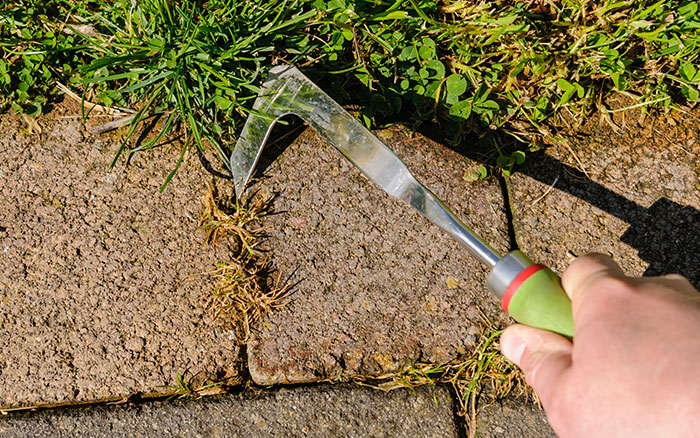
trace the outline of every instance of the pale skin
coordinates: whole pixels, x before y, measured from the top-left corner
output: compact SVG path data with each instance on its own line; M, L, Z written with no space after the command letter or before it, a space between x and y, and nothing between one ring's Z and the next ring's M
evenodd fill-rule
M678 275L649 278L627 277L610 257L598 253L576 259L562 276L562 286L571 298L575 327L575 340L573 344L559 335L521 325L514 325L505 330L500 340L502 353L522 369L528 382L538 394L552 427L560 438L582 437L700 437L700 293L684 278Z

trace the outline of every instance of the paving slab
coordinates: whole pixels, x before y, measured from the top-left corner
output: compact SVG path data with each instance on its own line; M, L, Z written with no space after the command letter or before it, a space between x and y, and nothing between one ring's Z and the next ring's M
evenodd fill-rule
M128 167L122 159L112 171L108 168L119 144L118 139L87 136L76 118L61 119L61 111L38 119L42 134L30 133L24 120L4 114L0 119L0 275L0 391L0 407L73 402L125 396L136 392L164 392L160 385L175 383L175 373L232 375L235 371L239 352L233 332L222 331L209 321L205 310L210 284L205 274L229 256L225 245L215 249L203 245L203 233L197 230L207 176L196 156L190 156L162 195L158 190L177 160L178 150L165 147L131 157Z
M555 145L539 156L528 159L523 168L510 178L509 187L516 237L519 246L532 257L562 272L576 256L594 251L611 254L629 275L657 275L676 272L687 276L696 286L700 285L700 169L700 131L697 124L700 112L643 118L638 112L615 117L616 128L595 118L585 125L581 133L566 144Z
M533 402L526 403L521 399L504 399L482 409L477 415L477 424L475 438L508 438L512 437L531 438L556 438L556 435L549 425L543 410Z
M483 318L491 318L497 325L507 321L496 300L489 295L485 285L486 269L447 235L405 204L391 197L375 186L312 129L307 129L296 141L282 151L271 150L261 165L264 169L262 182L251 190L263 190L275 195L272 205L273 214L266 219L267 233L266 244L277 271L295 287L289 305L271 314L253 333L248 346L248 363L251 376L258 384L290 383L393 372L413 362L424 361L439 363L463 356L472 346L483 325ZM498 250L505 251L509 245L502 193L497 180L464 181L477 164L419 135L411 137L398 129L377 132L381 139L404 160L416 177Z
M454 416L449 392L442 387L396 390L388 393L356 386L339 385L303 387L266 391L255 397L247 395L230 395L210 397L190 402L154 402L131 406L101 406L88 409L66 409L0 417L0 436L10 438L91 436L95 438L142 437L160 436L175 437L278 437L301 436L328 437L431 437L458 438L460 434Z

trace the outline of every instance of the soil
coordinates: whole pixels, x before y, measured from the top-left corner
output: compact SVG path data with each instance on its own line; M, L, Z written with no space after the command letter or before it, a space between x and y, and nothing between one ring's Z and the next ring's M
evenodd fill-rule
M204 234L196 228L202 209L202 198L208 176L194 155L190 156L162 195L158 190L174 165L179 152L171 147L163 147L119 161L113 170L108 167L118 147L118 138L88 136L76 117L64 118L60 110L38 119L41 135L18 117L3 115L0 119L0 246L0 393L0 406L8 407L93 400L167 391L161 385L174 384L176 372L201 378L231 376L238 374L239 349L232 331L223 330L211 322L206 311L210 285L207 273L229 256L226 246L214 248L203 245Z

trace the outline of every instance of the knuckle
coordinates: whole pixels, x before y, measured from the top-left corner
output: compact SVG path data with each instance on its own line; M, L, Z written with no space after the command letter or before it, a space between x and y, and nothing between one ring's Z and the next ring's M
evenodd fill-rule
M661 277L660 278L669 282L670 283L677 285L678 288L690 290L694 290L697 292L694 287L692 283L684 276L679 274L674 273L672 274L668 274Z
M592 280L589 286L598 296L607 297L613 296L618 297L622 297L635 294L638 292L639 286L628 280L628 279L604 275Z

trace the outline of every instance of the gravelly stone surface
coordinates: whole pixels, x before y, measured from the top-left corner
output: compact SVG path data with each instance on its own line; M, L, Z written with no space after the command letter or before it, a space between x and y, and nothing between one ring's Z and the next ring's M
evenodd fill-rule
M556 438L556 435L547 422L544 411L532 403L526 404L521 400L506 399L500 402L492 404L480 411L477 416L477 425L475 438L505 438L516 437L539 438Z
M611 254L629 275L655 275L676 272L687 276L696 286L700 285L700 205L700 131L697 124L698 110L689 116L678 116L677 120L657 117L640 120L629 115L617 117L618 133L607 124L598 124L597 118L586 126L579 137L570 139L570 149L562 144L550 148L540 157L527 160L525 167L510 179L509 186L516 236L519 246L534 259L551 265L561 273L576 256L593 251ZM585 168L588 176L575 169ZM554 188L545 195L555 180Z
M301 382L343 375L380 374L397 370L412 361L444 362L467 352L482 326L482 314L500 324L506 320L497 303L488 293L484 283L486 269L452 239L405 204L389 196L371 183L355 168L312 130L308 129L265 169L262 189L276 195L272 209L277 213L266 219L268 234L266 245L273 250L272 259L281 275L296 284L290 304L270 316L253 335L248 348L250 374L258 384ZM399 131L389 130L378 133L383 141L401 157L420 180L498 250L505 251L508 245L502 195L498 182L489 180L466 182L464 176L472 171L474 163L420 136L411 138Z
M408 390L398 390L387 393L355 386L327 386L303 387L266 392L257 397L239 395L210 397L192 402L157 402L131 406L104 406L87 409L68 409L16 415L0 418L0 436L9 438L52 437L153 437L286 437L290 436L339 437L459 437L449 394L445 388L418 388L415 392Z
M225 245L214 249L202 245L203 234L195 229L202 210L201 197L208 177L196 158L190 156L163 195L157 191L177 159L177 151L164 148L133 157L128 168L122 160L113 171L108 168L119 141L85 136L77 119L59 120L60 111L39 119L43 135L27 134L23 120L5 114L0 121L0 277L0 407L81 401L123 396L137 392L163 392L159 385L174 383L176 371L220 375L234 372L239 350L231 333L219 330L207 320L208 279L203 275L228 256Z

